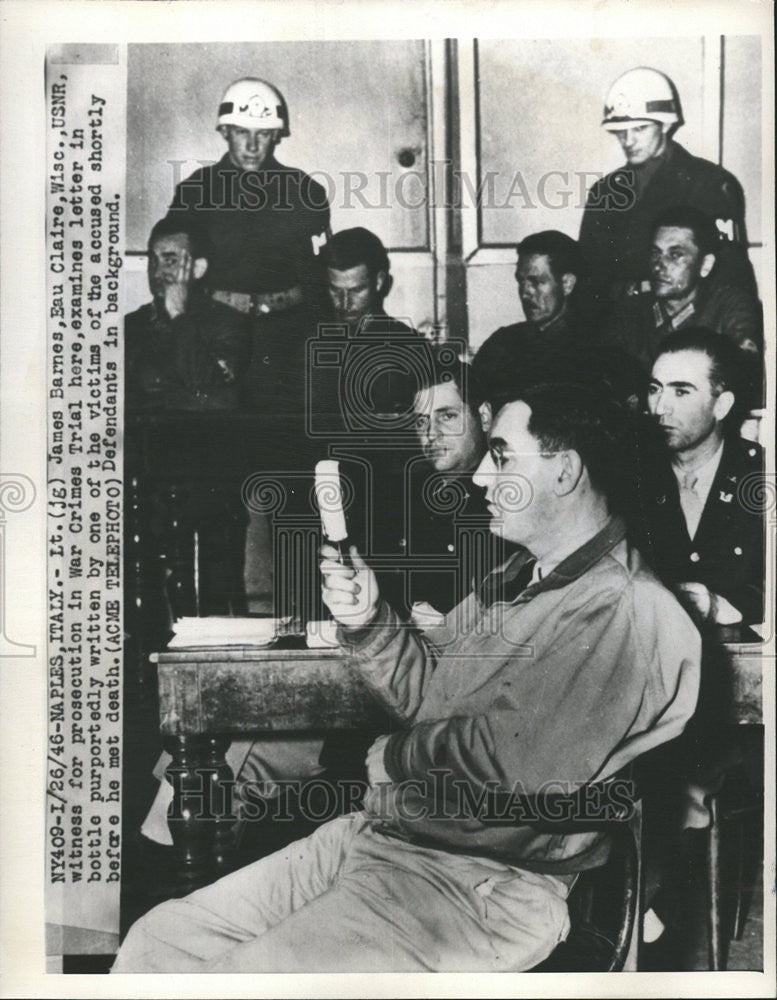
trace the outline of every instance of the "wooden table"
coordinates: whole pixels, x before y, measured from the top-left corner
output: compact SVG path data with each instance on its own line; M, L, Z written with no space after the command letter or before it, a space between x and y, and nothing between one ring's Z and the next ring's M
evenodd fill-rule
M205 868L225 869L231 853L233 820L231 796L234 776L224 756L234 734L324 733L330 730L380 728L386 717L354 668L346 649L322 650L239 647L174 649L151 655L158 668L160 723L164 745L173 758L166 772L175 794L168 822L183 876L198 879ZM723 667L731 694L729 723L757 725L762 723L762 645L753 643L724 643Z
M325 733L334 730L385 728L385 714L352 666L348 651L241 647L174 649L152 654L151 661L157 663L161 729L164 747L173 758L165 773L175 792L168 820L182 875L194 880L208 867L225 868L232 850L232 829L235 817L232 808L233 773L224 756L234 735Z

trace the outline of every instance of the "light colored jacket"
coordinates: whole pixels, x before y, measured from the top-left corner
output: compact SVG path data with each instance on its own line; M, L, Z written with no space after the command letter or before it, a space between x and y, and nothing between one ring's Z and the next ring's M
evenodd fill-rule
M473 593L448 616L447 629L431 638L402 626L392 610L382 603L376 623L356 635L342 636L355 647L355 663L363 677L402 723L386 745L384 764L394 784L370 790L364 808L387 833L450 850L498 857L506 862L547 872L573 872L587 866L585 859L599 838L598 834L546 834L511 819L483 822L473 804L486 788L530 793L568 789L613 775L634 758L680 734L695 709L699 685L700 637L687 615L624 539L624 526L615 519L541 581L530 586L514 599L484 603L484 593L514 579L526 557L522 552L489 576L480 595Z

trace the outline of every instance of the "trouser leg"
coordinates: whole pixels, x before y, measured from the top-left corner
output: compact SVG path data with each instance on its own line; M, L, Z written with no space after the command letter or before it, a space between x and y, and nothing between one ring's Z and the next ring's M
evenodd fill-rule
M352 841L334 882L322 893L253 940L245 941L204 964L203 972L439 972L518 971L531 968L547 957L569 930L565 886L557 880L470 858L457 858L382 837L365 828Z
M372 832L358 813L328 823L311 836L192 895L160 906L132 927L113 968L117 972L150 971L160 972L425 971L518 971L530 968L545 958L568 931L566 886L551 877L516 871L498 863L421 848Z
M253 795L269 799L279 794L276 782L307 779L323 771L319 761L322 744L322 738L297 737L293 738L285 737L254 740L233 740L225 756L237 781L237 804L238 808L245 784L251 782ZM171 845L172 841L167 824L167 812L172 799L172 787L165 778L165 770L170 761L170 755L163 752L153 772L161 784L140 830L143 835L160 844Z
M361 815L351 814L323 826L309 837L228 876L182 899L171 900L156 907L134 924L121 947L112 971L118 973L155 972L209 972L207 965L229 957L240 945L253 942L306 904L323 894L332 886L353 838L365 822Z

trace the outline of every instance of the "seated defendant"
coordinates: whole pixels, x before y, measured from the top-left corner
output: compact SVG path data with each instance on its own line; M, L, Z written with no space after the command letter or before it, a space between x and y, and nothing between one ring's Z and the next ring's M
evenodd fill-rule
M605 319L613 304L625 291L637 289L649 278L648 249L653 220L660 211L672 205L688 205L700 210L713 220L717 236L716 256L725 280L755 291L755 281L747 250L744 195L738 179L716 163L690 154L674 137L684 123L679 94L672 80L656 68L641 66L626 71L614 81L606 96L601 126L616 137L627 162L593 184L589 192L578 238L591 268L590 293L594 310Z
M451 345L444 345L434 352L432 365L413 397L415 431L421 452L409 465L405 479L405 530L398 542L399 568L406 559L409 565L405 598L393 604L399 610L410 608L414 621L422 628L434 622L431 610L446 616L495 565L504 560L504 543L489 531L490 519L483 490L471 479L485 452L486 442L479 411L484 398L470 365L460 360ZM382 595L390 600L389 589L379 577Z
M704 327L725 335L750 356L751 379L762 380L761 356L763 339L760 306L749 288L721 280L717 267L718 235L712 220L701 211L690 206L675 206L664 209L654 220L649 250L649 289L623 296L616 304L608 326L608 338L637 359L645 372L649 373L664 336L689 327ZM753 406L760 397L760 384L748 402Z
M648 393L648 408L663 437L666 449L646 475L647 517L645 545L659 574L706 623L721 625L762 623L764 614L764 526L762 505L756 502L763 485L764 461L761 446L737 436L741 418L742 352L724 335L699 328L688 328L663 340L654 363Z
M551 782L571 788L613 775L634 758L680 733L695 709L699 679L700 637L686 614L628 543L622 522L611 514L608 496L622 465L622 409L579 387L554 385L519 390L494 416L487 451L473 479L485 491L493 532L526 548L493 573L456 610L457 631L440 647L405 626L378 593L375 576L352 546L350 566L344 566L332 546L322 548L323 597L354 653L352 665L397 718L397 727L371 745L366 763L370 784L363 810L336 818L305 839L184 898L170 901L149 912L131 928L117 956L113 972L254 972L521 971L539 964L569 932L566 896L603 834L546 834L515 818L485 817L477 803L487 789L538 794Z
M577 305L579 285L587 276L588 271L577 242L559 231L552 230L531 234L517 246L518 259L515 276L525 320L500 328L487 338L474 357L473 368L479 381L495 400L503 397L503 387L510 391L518 377L524 385L556 379L558 371L572 372L579 367L595 370L617 397L625 401L636 397L639 381L636 367L615 344L607 344L592 328Z
M148 281L153 300L125 317L125 376L126 406L128 410L229 410L238 407L240 379L248 364L250 348L249 332L243 317L209 297L204 290L204 281L212 251L202 230L191 219L163 219L153 227L148 244Z

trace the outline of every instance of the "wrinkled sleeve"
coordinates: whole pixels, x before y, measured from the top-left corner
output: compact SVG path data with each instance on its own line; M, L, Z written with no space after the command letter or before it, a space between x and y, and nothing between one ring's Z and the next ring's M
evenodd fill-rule
M518 784L530 794L549 782L584 782L611 774L643 751L680 734L696 705L699 675L699 636L686 615L665 591L652 610L652 622L636 614L631 592L599 594L569 612L560 624L554 644L531 668L539 675L531 703L511 703L507 684L504 694L488 713L424 722L390 736L383 763L394 782L410 779L430 780L430 771L444 769L455 779L477 789L494 780L506 791ZM526 669L525 661L515 660L515 669Z
M340 644L351 649L354 655L354 665L370 688L387 708L403 723L411 722L418 710L439 656L439 651L420 631L402 621L396 611L386 601L380 601L377 618L366 628L358 630L337 629Z

